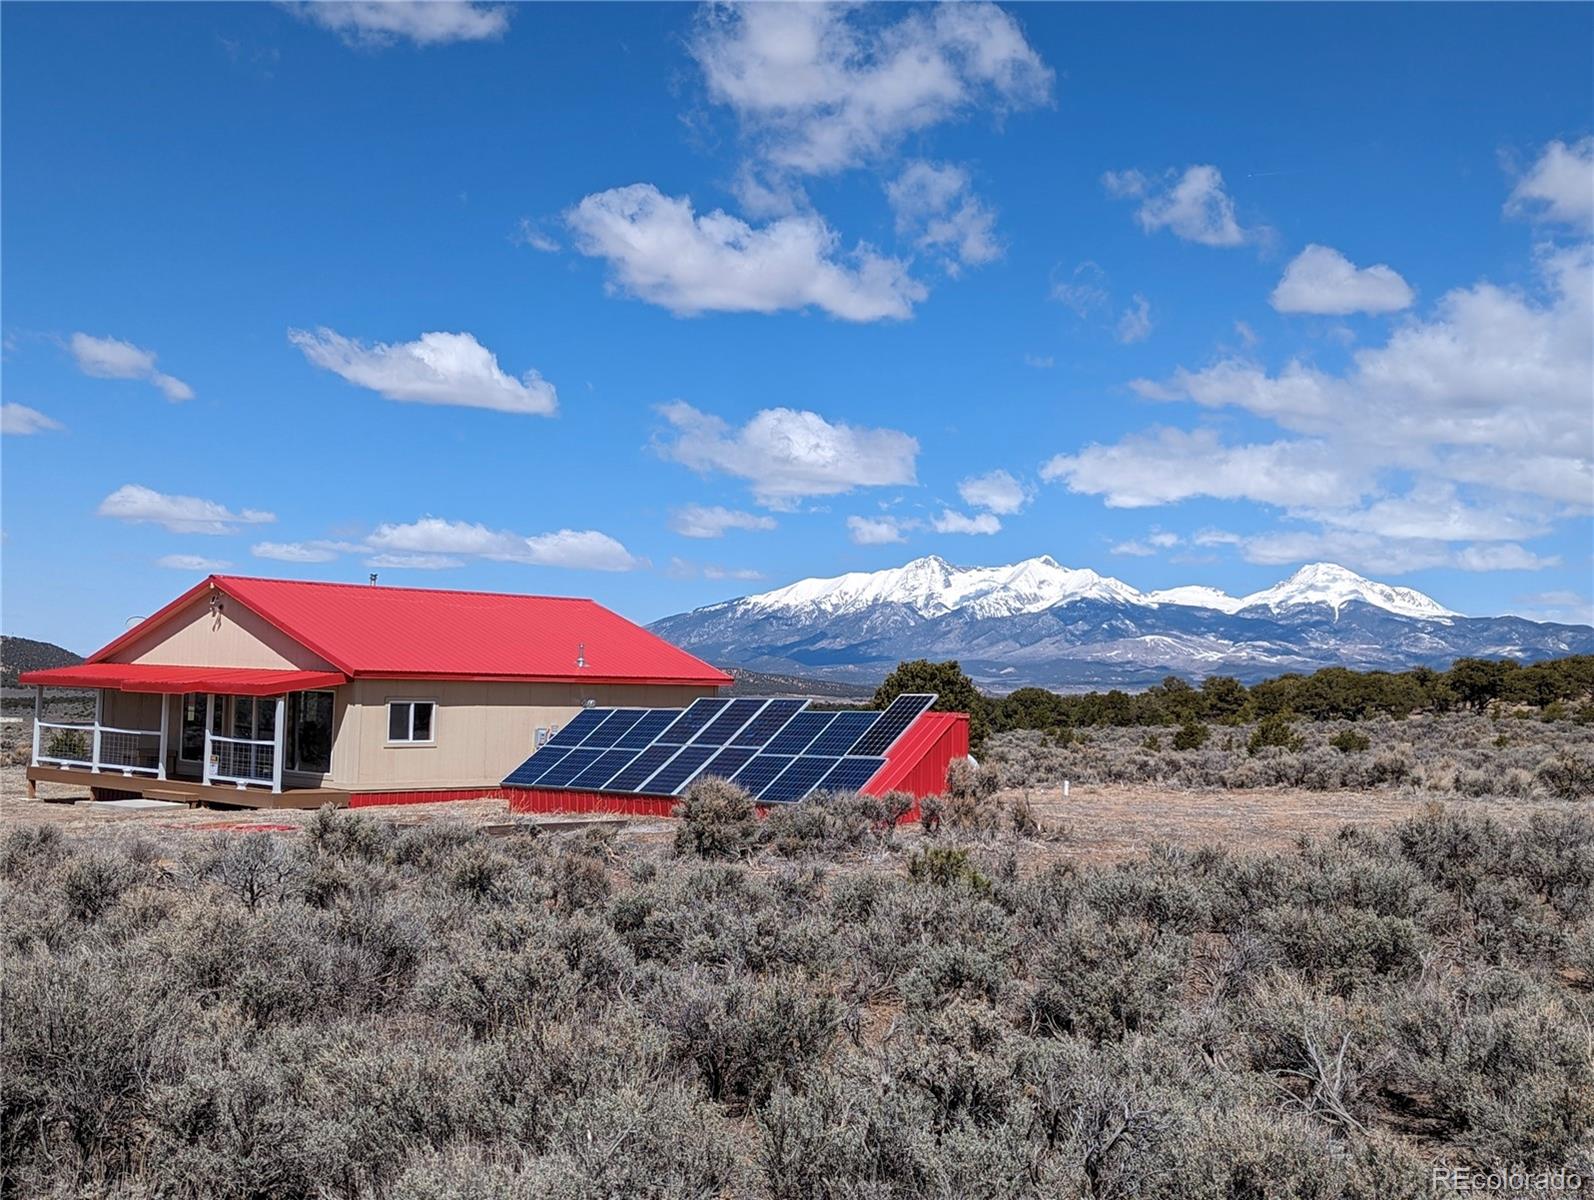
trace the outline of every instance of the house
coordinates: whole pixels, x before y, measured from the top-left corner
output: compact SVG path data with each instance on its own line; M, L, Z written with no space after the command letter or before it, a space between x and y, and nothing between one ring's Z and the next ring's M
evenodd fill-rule
M296 581L213 575L76 666L25 672L19 681L39 689L29 790L42 780L80 784L102 796L126 794L268 807L413 802L498 794L498 784L528 755L588 706L685 706L732 683L731 677L588 599ZM44 687L91 689L95 700L92 724L45 721Z

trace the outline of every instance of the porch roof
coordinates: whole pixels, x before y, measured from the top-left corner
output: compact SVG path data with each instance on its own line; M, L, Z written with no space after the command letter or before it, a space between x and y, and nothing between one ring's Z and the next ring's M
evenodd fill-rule
M88 663L80 665L23 672L18 683L85 688L106 688L127 692L175 694L195 692L257 696L277 695L288 692L337 686L348 682L348 675L333 671L253 669L123 663Z

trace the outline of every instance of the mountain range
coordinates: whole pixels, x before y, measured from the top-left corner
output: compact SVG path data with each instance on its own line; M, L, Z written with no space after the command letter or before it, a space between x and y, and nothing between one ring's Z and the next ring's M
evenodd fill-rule
M812 579L665 618L650 627L664 638L724 667L819 676L856 683L875 682L904 658L957 659L980 685L1000 692L1031 684L1064 689L1147 685L1171 674L1194 680L1217 673L1248 681L1329 666L1400 670L1423 665L1441 668L1463 656L1532 660L1594 652L1594 626L1539 623L1515 616L1473 617L1456 613L1416 590L1375 582L1333 563L1309 564L1272 587L1239 598L1210 587L1189 586L1146 592L1092 570L1064 567L1047 555L1004 566L963 568L931 555L891 569Z

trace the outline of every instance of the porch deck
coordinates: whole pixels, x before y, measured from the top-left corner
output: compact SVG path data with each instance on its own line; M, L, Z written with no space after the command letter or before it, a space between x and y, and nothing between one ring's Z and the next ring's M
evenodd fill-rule
M133 794L149 798L195 804L221 805L262 809L315 809L329 803L339 807L347 807L350 799L349 791L324 787L303 788L285 787L280 793L261 788L243 788L179 779L158 779L145 776L127 776L111 772L34 765L25 769L30 791L36 783L46 782Z

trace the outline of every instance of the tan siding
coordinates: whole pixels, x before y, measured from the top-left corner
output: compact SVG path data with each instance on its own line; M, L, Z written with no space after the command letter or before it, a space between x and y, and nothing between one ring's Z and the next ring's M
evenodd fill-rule
M230 597L223 597L219 609L213 613L207 594L173 615L161 625L113 655L110 661L167 665L277 669L331 669L331 665Z
M589 697L601 706L624 705L664 707L683 706L699 696L715 694L716 688L700 686L597 685L357 680L342 691L350 693L347 710L342 713L334 749L334 785L353 790L484 787L496 785L532 752L536 727L562 727ZM435 700L434 745L389 745L387 741L387 702L391 699Z

